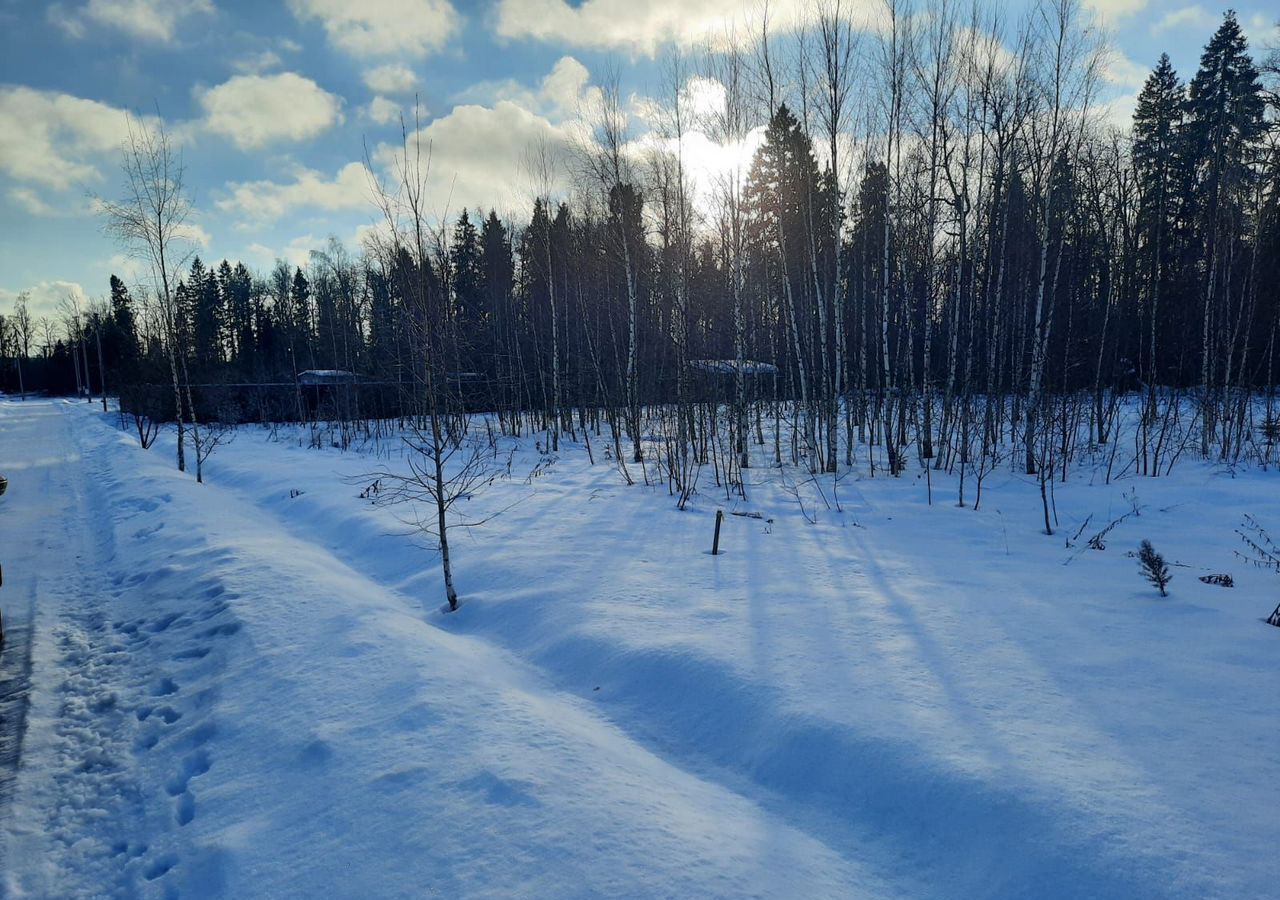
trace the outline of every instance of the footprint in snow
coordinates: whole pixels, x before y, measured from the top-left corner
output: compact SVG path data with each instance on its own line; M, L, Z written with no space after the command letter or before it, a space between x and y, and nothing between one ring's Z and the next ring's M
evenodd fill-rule
M195 817L195 800L193 795L189 791L185 791L178 797L175 807L175 820L179 826L184 826L190 823Z
M188 791L188 787L191 779L207 773L211 765L208 755L205 751L200 750L188 756L183 762L180 771L167 782L166 789L170 796L176 797Z
M159 697L172 695L178 691L178 686L170 677L164 677L157 682L153 687L151 692L153 696Z
M177 857L171 854L167 854L150 863L145 869L143 873L146 880L153 881L162 877L166 874L176 865L178 861Z
M161 633L167 630L182 617L180 613L171 613L156 620L149 626L149 630L154 633Z

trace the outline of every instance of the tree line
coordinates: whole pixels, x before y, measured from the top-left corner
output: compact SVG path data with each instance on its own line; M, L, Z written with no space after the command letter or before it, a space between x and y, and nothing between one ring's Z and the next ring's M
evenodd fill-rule
M144 259L150 277L130 287L113 275L108 300L41 329L15 313L0 328L7 381L40 360L50 387L111 388L129 409L198 435L201 421L329 418L358 433L380 418L441 416L445 435L459 433L466 410L488 410L504 432L543 431L549 450L564 436L606 436L606 452L625 472L652 462L685 497L703 464L713 465L716 482L741 490L743 468L788 460L831 474L862 459L872 470L898 474L910 463L956 469L977 482L1002 458L1045 481L1084 449L1114 445L1124 396L1140 408L1132 466L1157 475L1188 450L1236 460L1271 428L1280 300L1280 149L1275 64L1255 64L1237 16L1227 11L1188 81L1162 56L1143 85L1130 128L1115 127L1099 99L1108 52L1076 0L1043 0L1013 26L993 7L939 0L923 15L900 0L886 0L882 28L872 35L853 29L836 0L825 0L801 29L776 32L767 19L698 53L669 59L666 94L655 103L658 140L638 152L618 85L603 85L590 136L572 155L573 192L554 197L548 153L531 153L532 213L525 223L467 208L444 222L430 216L414 165L424 151L416 128L405 127L398 171L371 178L385 224L355 256L335 240L301 267L280 262L265 277L227 259L215 264L182 253L179 229L189 211L180 165L165 137L138 126L126 148L127 197L105 204L109 229ZM694 172L685 149L695 130L727 147L755 146L750 158L709 175ZM304 371L331 372L337 384L310 390L299 378ZM714 103L694 103L689 83L713 86Z

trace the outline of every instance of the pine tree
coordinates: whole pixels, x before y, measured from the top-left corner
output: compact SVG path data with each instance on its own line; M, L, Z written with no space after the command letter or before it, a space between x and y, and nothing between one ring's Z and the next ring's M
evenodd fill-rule
M1166 588L1172 577L1162 556L1155 551L1150 541L1144 539L1140 545L1139 552L1140 572L1145 579L1158 588L1162 597L1167 596Z

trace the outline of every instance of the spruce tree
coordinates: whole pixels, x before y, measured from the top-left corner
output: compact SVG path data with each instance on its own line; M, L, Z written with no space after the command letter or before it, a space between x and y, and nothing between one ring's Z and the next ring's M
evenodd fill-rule
M1257 70L1248 51L1247 41L1232 10L1225 14L1223 23L1205 48L1198 72L1191 82L1187 102L1187 138L1190 152L1196 161L1199 193L1212 212L1219 200L1237 190L1247 181L1257 150L1257 143L1266 127L1263 117L1264 104Z
M488 326L491 352L489 369L505 393L510 375L510 341L512 337L512 298L515 270L512 246L506 228L492 209L483 224L480 236L479 269L485 316Z
M229 334L228 338L233 356L240 365L242 373L248 376L253 370L253 360L255 343L254 330L253 295L253 278L243 263L237 263L223 288L226 298Z
M1155 551L1150 541L1144 539L1140 545L1139 552L1140 572L1144 578L1159 590L1162 597L1167 596L1166 588L1172 577L1162 556Z
M453 277L454 313L463 328L465 334L469 336L483 319L482 278L480 263L479 235L467 212L464 208L455 224L449 254Z
M286 323L290 336L290 346L294 357L292 364L295 372L301 370L305 361L308 366L314 368L315 364L311 324L311 291L310 284L300 268L296 266L289 293L289 310L290 320Z
M206 372L214 365L222 361L222 314L223 298L216 271L208 269L201 280L195 280L194 273L190 287L195 294L194 347L196 359L200 367Z
M138 358L139 348L135 317L128 289L118 276L112 275L110 279L110 315L105 325L103 340L105 354L112 372L112 381L118 384L133 377Z
M1200 263L1202 308L1201 331L1201 382L1203 409L1201 449L1206 455L1214 430L1209 391L1216 385L1218 366L1215 346L1221 342L1223 312L1229 299L1225 295L1231 280L1232 243L1240 237L1238 224L1251 191L1259 139L1264 130L1263 103L1257 71L1247 51L1247 42L1233 11L1227 11L1222 24L1201 55L1200 68L1190 85L1187 104L1186 151L1193 165L1195 217L1203 239L1204 255Z
M1147 79L1139 96L1134 116L1132 153L1138 192L1139 273L1146 283L1147 340L1143 342L1146 353L1146 376L1152 391L1159 378L1157 343L1162 300L1171 274L1176 225L1182 154L1181 142L1185 91L1166 54L1162 54L1156 67Z

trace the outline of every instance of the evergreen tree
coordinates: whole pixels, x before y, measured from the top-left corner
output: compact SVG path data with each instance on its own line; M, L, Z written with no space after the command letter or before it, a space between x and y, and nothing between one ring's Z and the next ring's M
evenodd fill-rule
M372 370L382 380L395 381L397 341L396 319L398 314L393 281L385 275L381 269L370 269L366 275L370 300L368 345Z
M1138 554L1140 565L1140 572L1145 579L1158 588L1162 597L1167 595L1166 587L1173 578L1162 556L1155 551L1150 541L1144 539L1141 543Z
M139 344L131 297L125 284L114 273L110 278L110 314L103 328L103 350L113 383L122 383L133 379L139 356Z
M482 225L479 243L479 269L485 317L489 325L492 372L504 386L509 377L510 343L512 336L512 296L515 273L513 251L507 229L492 209Z
M1203 407L1202 452L1206 453L1216 425L1209 409L1209 392L1216 384L1219 372L1225 376L1224 355L1214 351L1225 340L1229 286L1237 282L1231 270L1232 244L1241 234L1242 213L1250 197L1259 139L1264 130L1263 103L1257 71L1247 51L1247 43L1233 11L1227 11L1222 24L1202 53L1199 70L1190 85L1187 107L1186 151L1193 167L1196 222L1203 237L1204 254L1202 258L1201 383Z
M877 160L867 163L852 210L852 228L846 251L846 269L845 284L848 295L848 302L854 313L849 334L854 343L850 348L851 357L859 361L858 381L865 389L881 384L880 343L878 332L879 310L883 269L887 187L889 180L887 168L883 162Z
M223 341L232 362L242 363L241 370L247 374L252 368L251 359L254 347L252 302L253 284L252 277L243 263L237 263L234 269L225 259L219 267L219 282L224 304L222 320L225 331Z
M1139 95L1134 117L1132 159L1137 180L1138 202L1139 270L1146 283L1145 300L1148 325L1144 349L1146 360L1146 376L1153 389L1159 378L1157 348L1162 297L1176 274L1172 266L1179 208L1179 191L1185 181L1181 174L1183 112L1186 92L1166 54L1162 54L1157 66L1146 81Z
M177 351L178 355L190 358L194 352L194 339L195 323L198 316L199 296L207 271L199 256L194 256L186 278L180 281L175 292L175 331L178 344Z
M202 279L197 280L193 271L190 289L195 292L196 302L193 336L195 357L199 368L208 373L213 366L223 361L222 342L223 297L217 274L211 269L205 271Z
M1256 162L1257 144L1266 127L1263 117L1264 104L1257 70L1248 51L1247 42L1234 12L1229 10L1201 56L1200 67L1190 86L1187 104L1187 148L1195 164L1198 192L1212 223L1222 200L1228 200L1248 182L1252 164Z
M464 329L464 334L470 335L482 323L485 313L482 292L482 278L480 255L479 235L467 212L463 209L454 227L452 243L449 250L452 273L454 297L454 313Z
M753 158L745 194L753 281L764 291L761 302L776 304L784 337L779 343L787 350L802 407L808 408L829 393L828 366L829 318L826 307L834 298L820 294L820 286L831 281L814 275L825 270L834 253L820 249L835 246L828 230L835 219L828 206L835 198L826 196L831 183L821 177L810 138L785 103L780 105L767 126L764 141ZM812 453L817 449L814 420L810 416L806 423L806 451Z
M305 365L314 368L316 363L310 323L311 319L311 286L300 267L296 267L288 295L289 301L287 326L290 337L289 346L292 358L291 363L295 372L303 369L305 353Z

